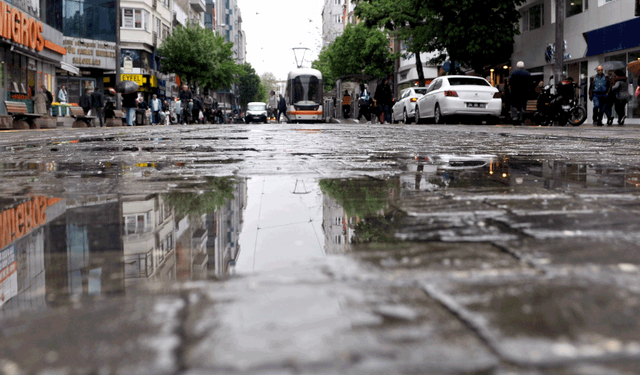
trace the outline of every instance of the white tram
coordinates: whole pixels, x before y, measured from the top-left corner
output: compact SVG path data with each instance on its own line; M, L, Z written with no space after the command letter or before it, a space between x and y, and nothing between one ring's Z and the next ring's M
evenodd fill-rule
M291 122L317 122L322 121L323 115L323 85L321 72L315 69L308 69L302 68L289 72L287 82L285 94L285 98L287 105L287 114Z

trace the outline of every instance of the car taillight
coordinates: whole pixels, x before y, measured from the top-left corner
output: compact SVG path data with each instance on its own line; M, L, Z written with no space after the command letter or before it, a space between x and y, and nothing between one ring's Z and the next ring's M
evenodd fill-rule
M417 98L410 98L410 102L417 102Z
M496 92L495 94L494 92L493 98L501 98L501 94L500 92Z
M458 95L456 91L448 90L449 91L445 91L444 94L446 96L454 97L458 97Z

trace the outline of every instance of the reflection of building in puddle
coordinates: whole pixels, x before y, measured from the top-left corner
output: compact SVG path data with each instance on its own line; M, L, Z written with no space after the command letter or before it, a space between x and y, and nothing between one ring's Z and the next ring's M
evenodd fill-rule
M218 277L222 277L234 273L235 265L241 250L238 241L239 236L242 229L243 219L243 212L245 208L247 200L247 181L245 177L241 179L236 179L236 182L233 193L233 199L228 200L226 205L220 207L214 212L206 215L206 226L208 233L208 237L206 241L207 260L209 271L213 273Z
M48 287L45 272L46 235L51 222L64 212L64 200L38 196L27 200L0 199L0 307L2 315L11 314L16 314L23 310L38 309L45 307L46 300L45 291Z
M323 194L323 227L325 239L325 254L342 254L347 252L352 239L354 235L354 226L360 219L356 217L349 217L345 209L333 198L327 194Z

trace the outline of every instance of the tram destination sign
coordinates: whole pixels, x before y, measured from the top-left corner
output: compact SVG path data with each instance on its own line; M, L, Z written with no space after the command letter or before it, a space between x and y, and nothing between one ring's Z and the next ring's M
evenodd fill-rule
M103 41L70 37L64 37L63 41L63 45L66 49L67 53L64 58L64 62L80 67L97 68L108 70L115 70L116 66L115 62L116 52L116 43Z

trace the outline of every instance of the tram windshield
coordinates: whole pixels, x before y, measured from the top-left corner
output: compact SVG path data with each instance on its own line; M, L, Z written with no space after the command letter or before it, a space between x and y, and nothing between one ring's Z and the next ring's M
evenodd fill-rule
M321 88L322 82L318 77L310 75L301 75L292 79L293 103L321 103Z

